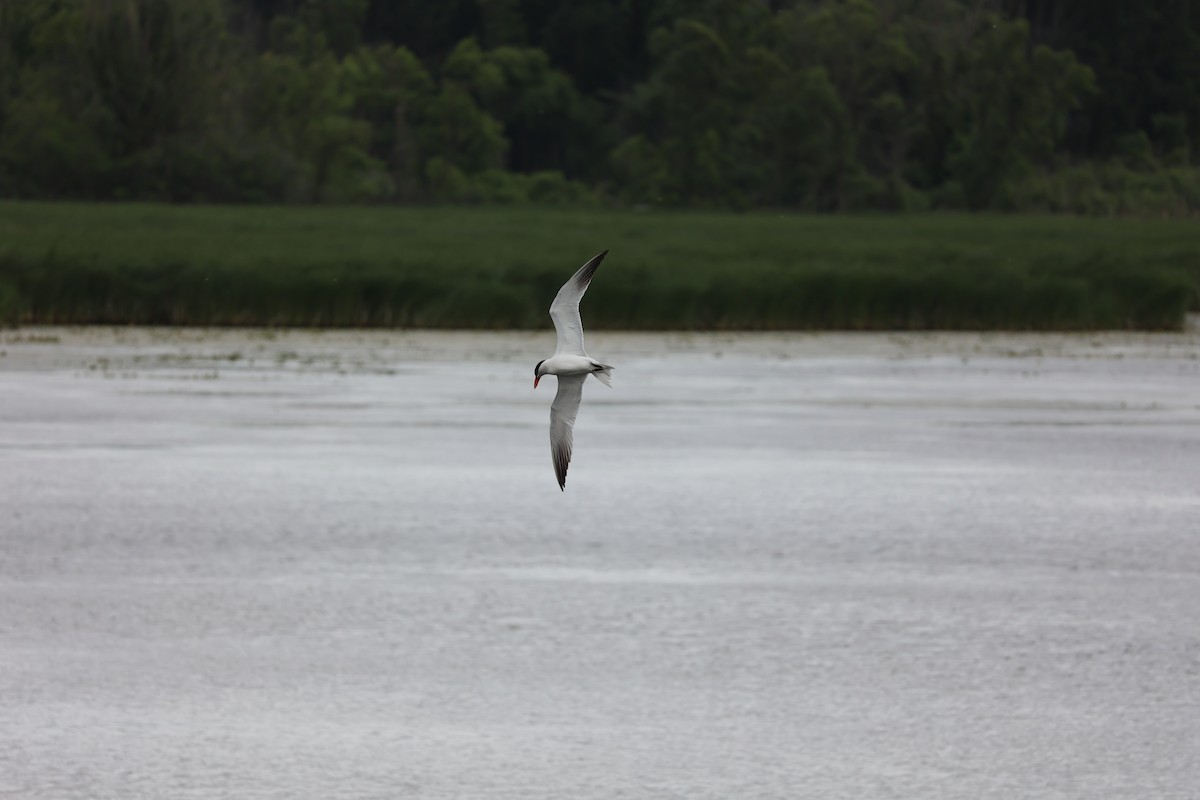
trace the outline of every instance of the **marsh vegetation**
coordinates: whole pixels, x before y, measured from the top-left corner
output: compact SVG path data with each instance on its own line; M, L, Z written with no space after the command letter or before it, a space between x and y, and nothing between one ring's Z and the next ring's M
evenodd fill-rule
M0 203L0 308L9 321L28 323L474 328L544 328L548 301L569 271L603 247L614 253L586 300L589 329L1179 329L1189 307L1196 308L1200 278L1200 229L1184 222L975 215L817 216L772 213L654 212L520 208L222 207Z

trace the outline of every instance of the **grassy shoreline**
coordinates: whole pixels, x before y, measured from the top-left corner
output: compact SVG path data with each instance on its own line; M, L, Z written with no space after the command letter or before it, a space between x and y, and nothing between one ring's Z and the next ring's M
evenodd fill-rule
M1181 329L1187 309L1200 307L1200 227L1190 222L981 215L833 216L501 208L262 207L56 204L0 202L0 319L27 324L127 324L514 329L545 327L548 302L569 273L600 249L613 251L584 303L589 327L634 330L996 330Z

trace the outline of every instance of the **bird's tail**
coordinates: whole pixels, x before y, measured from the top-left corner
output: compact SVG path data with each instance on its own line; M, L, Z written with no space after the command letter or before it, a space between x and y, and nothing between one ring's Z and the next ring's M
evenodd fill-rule
M607 386L612 387L612 373L613 367L607 365L597 364L595 369L591 374Z

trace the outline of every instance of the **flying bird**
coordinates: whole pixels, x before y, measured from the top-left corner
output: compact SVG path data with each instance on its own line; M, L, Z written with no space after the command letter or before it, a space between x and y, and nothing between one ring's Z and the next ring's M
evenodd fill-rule
M573 429L582 396L582 387L589 374L611 387L612 367L588 357L584 349L583 328L579 310L579 303L601 263L607 254L606 249L588 261L561 287L550 307L549 312L557 332L557 347L554 355L537 363L534 370L534 389L543 375L552 374L558 376L558 390L552 405L549 430L553 467L561 490L565 491L566 476L572 453Z

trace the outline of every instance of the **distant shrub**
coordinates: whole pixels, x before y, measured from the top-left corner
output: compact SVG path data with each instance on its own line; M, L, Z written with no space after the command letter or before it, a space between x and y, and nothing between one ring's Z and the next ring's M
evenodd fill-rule
M1011 203L1017 210L1077 214L1089 216L1117 216L1191 217L1200 212L1200 168L1183 166L1171 167L1133 168L1120 161L1102 164L1082 164L1051 172L1034 173L1010 188ZM1129 146L1134 156L1139 157L1141 142L1129 141Z
M0 325L12 325L17 323L19 318L20 298L15 288L6 282L0 281Z
M532 203L551 205L595 205L598 198L582 182L568 180L560 171L541 171L528 176L528 198Z
M471 199L472 195L472 189L471 182L459 168L449 161L440 157L433 157L427 163L425 169L425 176L430 198L439 202L459 202Z
M487 204L518 204L528 202L528 176L496 169L488 169L472 177L473 194L478 201Z
M429 162L426 172L430 196L433 201L490 205L523 205L527 204L581 207L591 207L599 204L598 196L582 183L569 180L556 170L526 174L497 169L487 169L473 175L467 175L444 159L434 158Z

